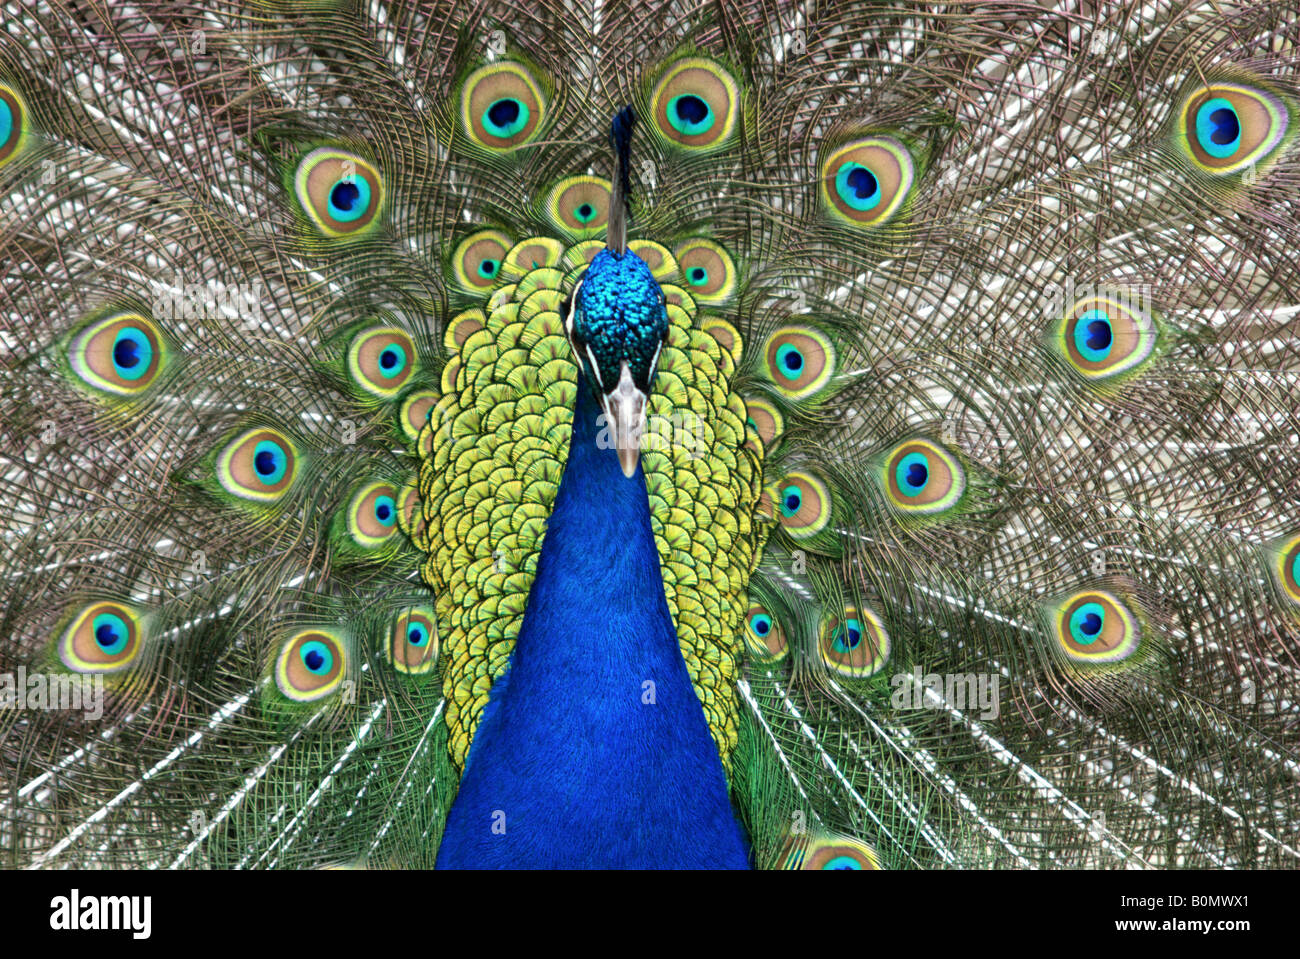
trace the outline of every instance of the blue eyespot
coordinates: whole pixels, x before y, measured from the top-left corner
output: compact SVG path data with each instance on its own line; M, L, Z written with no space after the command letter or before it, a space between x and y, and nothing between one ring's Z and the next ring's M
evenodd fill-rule
M486 258L479 262L477 271L482 278L489 279L494 278L500 270L500 261L495 259Z
M876 176L866 167L856 163L849 162L842 165L836 175L836 187L838 195L851 208L858 211L869 211L881 203L882 193Z
M784 516L789 517L794 516L799 510L802 504L802 490L797 486L791 485L784 488L781 493L781 510Z
M1196 118L1196 134L1199 145L1210 156L1221 159L1231 156L1241 146L1241 122L1236 110L1229 100L1221 97L1216 97L1206 101L1198 108Z
M900 459L895 468L895 478L899 490L904 496L913 497L917 496L924 491L929 482L930 471L928 458L922 453L914 452L908 454Z
M392 527L396 521L396 511L394 499L387 495L377 497L374 502L374 514L377 521L385 527Z
M113 346L113 367L118 376L126 380L136 380L143 376L150 368L153 356L153 348L149 340L142 331L134 327L123 327L115 336Z
M332 670L334 661L333 653L326 644L319 641L310 641L301 645L299 654L304 666L312 673L316 675L326 675Z
M856 619L850 619L836 628L833 639L833 648L836 653L847 653L856 648L862 639L862 624Z
M862 870L862 866L855 858L848 856L838 856L828 860L822 867L822 870Z
M429 642L429 632L426 627L419 623L412 622L409 626L407 634L407 642L411 645L417 647L423 647Z
M115 655L123 651L129 638L129 633L126 623L118 616L108 613L101 613L94 618L92 626L96 643L105 654Z
M406 354L400 345L394 343L384 348L381 352L378 359L379 372L382 377L390 379L398 375L406 368L407 362Z
M1090 645L1097 639L1103 628L1105 621L1105 610L1099 603L1091 602L1082 604L1071 613L1069 625L1072 637L1079 645Z
M704 99L694 94L682 94L671 99L667 106L667 112L670 123L675 130L684 135L691 136L705 133L713 127L715 120L712 109Z
M707 269L700 267L693 267L686 272L686 277L689 284L693 286L700 286L705 285L708 281L709 277Z
M765 637L770 631L772 627L772 621L770 616L766 614L757 614L751 617L749 624L751 631L760 638Z
M776 366L781 375L790 380L797 380L803 371L805 363L803 355L799 348L791 344L783 344L776 350Z
M12 110L8 103L0 98L0 148L8 143L14 129L13 114Z
M274 441L264 440L256 444L254 452L254 468L259 480L266 485L271 486L277 484L284 477L288 464L288 460L284 449Z
M344 223L356 220L365 214L369 208L371 200L371 188L366 178L352 174L342 178L334 184L329 193L328 208L329 215L336 221Z
M1114 339L1112 326L1109 316L1101 310L1093 309L1085 312L1076 320L1074 328L1074 341L1077 352L1088 361L1099 362L1107 358L1111 351Z
M530 118L530 112L526 104L513 96L494 100L484 112L482 120L484 126L491 135L502 138L514 136L526 127Z
M580 223L585 224L590 222L596 216L596 209L589 203L581 203L574 211L574 218Z

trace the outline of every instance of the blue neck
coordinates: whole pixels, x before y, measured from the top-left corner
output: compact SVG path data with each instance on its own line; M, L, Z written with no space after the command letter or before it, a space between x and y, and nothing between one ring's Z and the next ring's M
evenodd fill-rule
M745 841L731 809L721 763L684 663L664 593L642 470L624 478L614 449L596 447L598 406L580 379L569 454L508 673L496 683L469 754L466 770L449 816L437 860L438 867L746 867Z

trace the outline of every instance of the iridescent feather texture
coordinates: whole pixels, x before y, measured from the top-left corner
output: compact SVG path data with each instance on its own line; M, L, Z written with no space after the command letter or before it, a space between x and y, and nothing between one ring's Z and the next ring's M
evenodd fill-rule
M1300 150L1300 15L1286 2L987 5L804 3L517 5L355 0L105 4L3 0L0 19L0 357L0 862L8 866L255 868L491 866L773 868L1294 867L1300 855L1294 744L1300 731L1300 417L1296 405Z

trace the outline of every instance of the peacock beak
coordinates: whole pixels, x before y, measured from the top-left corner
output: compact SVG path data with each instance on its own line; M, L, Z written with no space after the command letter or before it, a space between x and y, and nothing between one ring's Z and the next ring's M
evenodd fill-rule
M625 360L621 365L619 380L613 390L600 396L608 427L617 450L622 473L630 479L634 474L639 461L639 454L645 422L646 393L635 385L628 364Z

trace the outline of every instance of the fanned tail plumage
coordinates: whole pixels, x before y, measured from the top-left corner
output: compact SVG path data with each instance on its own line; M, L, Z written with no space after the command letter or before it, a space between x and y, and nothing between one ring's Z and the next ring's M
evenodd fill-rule
M756 867L1294 867L1300 854L1295 800L1300 729L1300 415L1297 407L1300 211L1300 14L1288 3L1011 4L817 3L455 5L357 0L206 4L5 1L0 36L0 256L0 845L4 866L431 867L480 722L509 667L566 461L580 376L565 324L587 265L622 233L661 289L667 322L640 455L665 600ZM625 183L608 148L609 120L629 103L639 121Z

